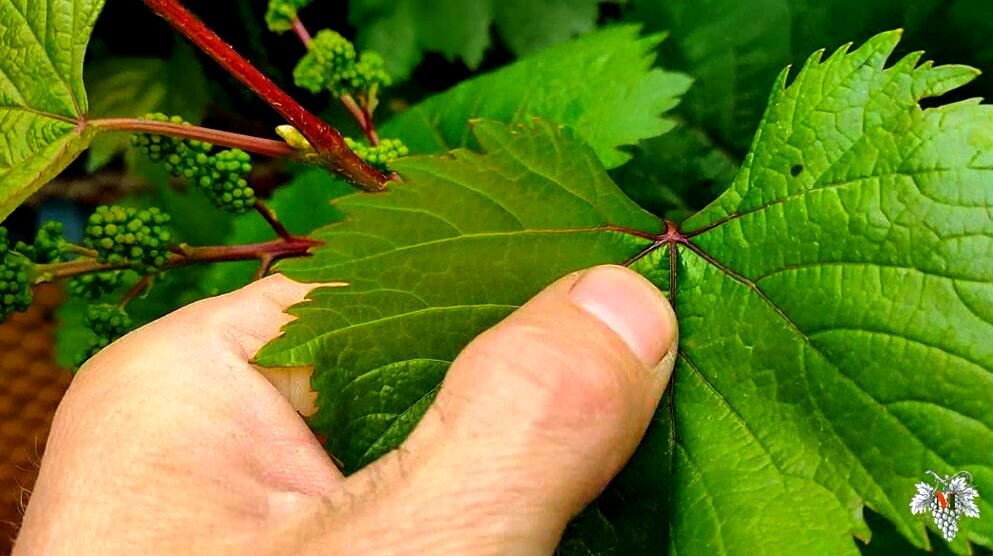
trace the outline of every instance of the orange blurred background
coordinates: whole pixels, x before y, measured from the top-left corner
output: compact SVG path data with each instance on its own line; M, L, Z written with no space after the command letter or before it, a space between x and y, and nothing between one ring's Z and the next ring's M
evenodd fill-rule
M54 355L55 311L62 297L58 287L46 286L36 290L34 303L28 312L12 314L0 327L0 555L9 553L21 519L22 509L33 486L55 408L61 399L71 379L69 371L56 366Z

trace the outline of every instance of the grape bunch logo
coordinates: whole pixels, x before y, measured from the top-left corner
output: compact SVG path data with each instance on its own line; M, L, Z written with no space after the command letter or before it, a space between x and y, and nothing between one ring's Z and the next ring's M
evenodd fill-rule
M980 512L975 500L980 495L972 483L972 475L964 471L951 476L941 476L930 470L926 472L936 480L935 486L924 481L916 484L917 491L910 503L910 508L913 514L930 513L936 526L947 541L952 541L957 534L962 516L979 518Z

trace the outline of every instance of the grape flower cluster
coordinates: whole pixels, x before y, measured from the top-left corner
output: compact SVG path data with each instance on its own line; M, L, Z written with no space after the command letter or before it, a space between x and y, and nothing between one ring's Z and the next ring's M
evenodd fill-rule
M64 226L62 222L56 221L46 221L38 228L33 245L22 241L17 243L14 249L35 263L44 264L58 261L63 258L64 247L67 243L64 236Z
M376 146L370 146L347 137L345 137L346 145L358 156L367 163L374 167L383 171L388 171L389 165L397 158L405 156L409 154L409 149L398 139L384 139Z
M311 0L270 0L265 17L266 24L270 30L277 33L281 33L292 29L293 23L297 18L297 12L310 4Z
M98 352L134 328L132 320L125 310L121 306L106 304L97 304L88 307L85 322L86 326L94 333L95 337L86 348L79 355L77 359L77 366L79 366Z
M132 144L154 161L163 163L172 176L189 180L203 192L214 205L221 209L235 213L242 213L255 207L256 201L254 190L248 185L247 178L252 169L251 158L247 153L239 149L228 149L213 153L213 145L197 140L181 139L155 134L139 133L132 136ZM144 119L184 125L190 125L179 117L156 113L146 115Z
M31 263L29 259L22 254L10 248L7 230L0 226L0 322L13 312L26 310L32 301L32 295L29 272Z
M83 244L96 251L98 261L115 265L127 266L140 273L147 274L154 272L166 263L173 237L167 227L171 219L169 215L154 207L140 210L135 208L113 205L98 207L88 220L84 233Z
M325 90L329 91L336 96L359 93L373 96L380 87L389 85L391 81L381 56L375 52L367 51L357 54L355 47L350 41L335 31L325 29L319 32L308 45L308 52L300 61L294 70L294 80L297 85L315 94Z

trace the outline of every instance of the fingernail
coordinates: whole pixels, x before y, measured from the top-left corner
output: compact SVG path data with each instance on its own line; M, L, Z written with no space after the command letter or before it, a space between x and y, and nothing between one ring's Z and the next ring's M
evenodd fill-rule
M629 347L633 353L647 365L654 368L658 367L674 342L677 332L675 315L661 292L647 280L633 271L617 266L601 266L586 271L573 286L569 295L574 303L596 317L614 331Z

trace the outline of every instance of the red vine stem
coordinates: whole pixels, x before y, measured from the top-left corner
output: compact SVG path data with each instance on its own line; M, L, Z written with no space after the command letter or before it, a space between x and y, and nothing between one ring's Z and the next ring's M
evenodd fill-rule
M341 103L357 122L373 146L379 146L379 138L372 117L367 108L358 106L359 105L351 94L346 94L339 97Z
M147 6L158 15L167 20L171 25L267 103L300 132L313 146L326 165L364 190L373 192L386 190L389 178L363 161L347 147L341 134L329 124L308 111L225 42L177 0L144 0Z
M147 275L142 277L135 285L126 292L118 304L122 308L127 306L132 301L136 299L150 288L154 280L154 275Z
M283 258L306 256L310 249L320 244L318 241L295 237L289 240L280 239L262 243L226 246L184 247L169 255L163 269L180 267L193 264L250 260L269 262ZM91 259L79 259L67 262L38 265L35 268L36 275L45 281L68 278L89 273L129 268L127 263L118 264L104 263Z
M260 201L256 201L255 208L260 215L280 238L286 241L292 241L294 238L272 210L266 205Z
M299 18L295 18L293 21L292 26L294 32L300 39L304 46L308 47L312 39L312 36Z
M280 158L287 157L297 157L298 151L283 141L268 139L196 126L133 118L114 118L112 119L99 119L88 121L86 125L108 131L150 133L203 141L216 145L240 149L250 152L267 156Z

